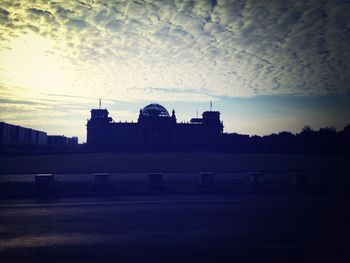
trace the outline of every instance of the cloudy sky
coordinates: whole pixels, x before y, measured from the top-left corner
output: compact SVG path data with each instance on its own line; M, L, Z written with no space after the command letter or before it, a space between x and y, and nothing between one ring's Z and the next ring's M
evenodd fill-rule
M263 135L284 130L299 132L306 123L315 129L327 126L335 126L339 131L350 122L350 76L349 72L350 52L350 1L331 0L289 1L229 0L215 1L115 1L103 0L61 1L33 0L29 1L0 0L0 120L46 131L50 134L78 135L81 142L85 140L85 125L91 108L98 107L98 98L102 98L103 107L107 107L115 121L133 121L137 119L139 109L151 102L161 103L170 111L174 108L177 114L178 121L187 121L199 111L209 110L209 102L213 100L213 110L221 110L226 132Z

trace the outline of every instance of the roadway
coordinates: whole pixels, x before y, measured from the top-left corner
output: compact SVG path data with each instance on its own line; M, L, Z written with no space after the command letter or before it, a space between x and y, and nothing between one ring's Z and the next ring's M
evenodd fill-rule
M101 198L95 197L88 198L0 200L0 262L188 262L230 262L236 261L316 262L350 262L350 216L347 212L349 203L347 198L341 196L301 194L278 194L273 195L263 194L184 194L174 195L119 196Z

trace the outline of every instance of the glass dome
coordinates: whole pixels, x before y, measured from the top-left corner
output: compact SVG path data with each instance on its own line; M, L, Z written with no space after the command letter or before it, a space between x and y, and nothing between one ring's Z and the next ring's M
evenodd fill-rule
M142 115L146 117L170 117L170 116L167 110L162 106L154 103L155 104L150 104L146 106L142 109Z

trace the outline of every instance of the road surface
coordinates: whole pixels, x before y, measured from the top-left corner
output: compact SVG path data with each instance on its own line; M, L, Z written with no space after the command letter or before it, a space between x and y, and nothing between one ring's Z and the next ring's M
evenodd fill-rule
M307 195L179 195L95 198L77 198L54 200L0 200L0 262L234 262L232 261L287 262L349 262L350 234L348 207L348 200L343 197Z

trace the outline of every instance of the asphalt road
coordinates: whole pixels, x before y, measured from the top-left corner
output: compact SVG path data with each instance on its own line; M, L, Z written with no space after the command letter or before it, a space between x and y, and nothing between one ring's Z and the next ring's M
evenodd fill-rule
M250 261L259 262L350 262L350 216L347 212L350 203L344 197L300 195L178 195L168 196L110 197L105 199L91 198L79 198L55 200L1 200L0 209L0 262L234 262Z

